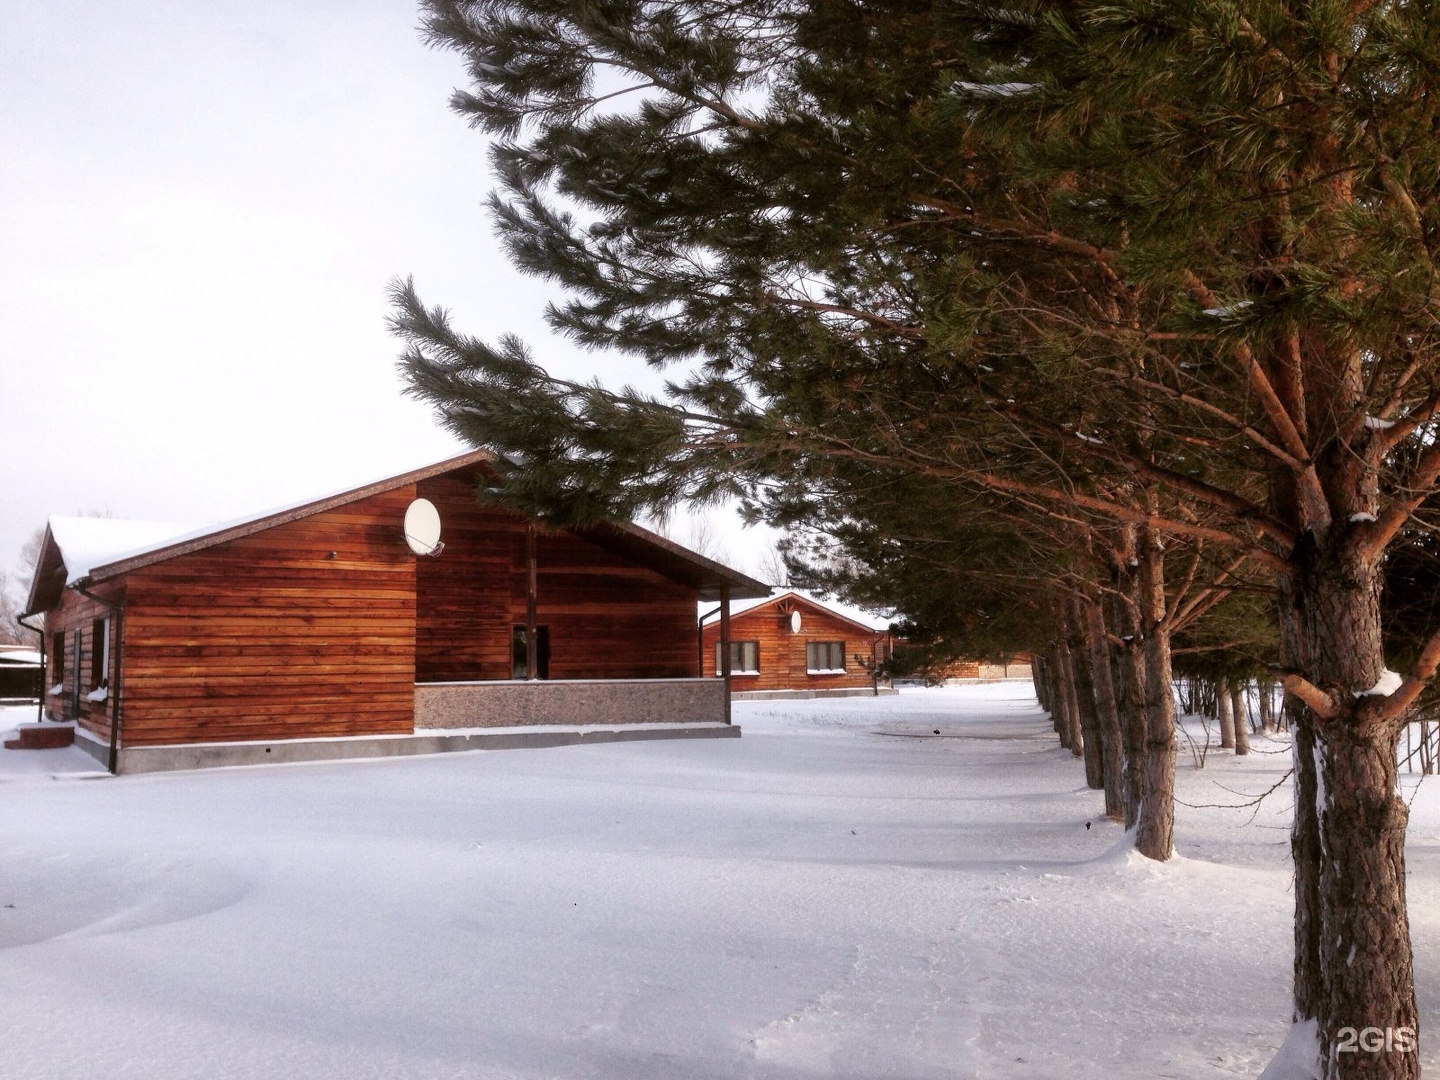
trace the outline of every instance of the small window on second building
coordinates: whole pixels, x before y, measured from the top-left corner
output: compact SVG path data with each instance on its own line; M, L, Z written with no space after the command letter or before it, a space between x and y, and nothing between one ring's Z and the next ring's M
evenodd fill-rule
M806 645L808 673L839 673L845 671L845 643L841 641L810 641Z
M758 641L732 641L730 645L731 655L731 675L759 675L758 652ZM717 675L721 674L721 646L717 641L714 652L715 670Z

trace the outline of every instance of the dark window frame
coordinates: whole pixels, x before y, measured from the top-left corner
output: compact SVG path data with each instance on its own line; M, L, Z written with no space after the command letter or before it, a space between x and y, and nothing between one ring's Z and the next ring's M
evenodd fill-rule
M829 641L811 640L806 642L806 666L807 674L846 674L846 641ZM838 658L839 663L835 666L830 662Z
M742 675L748 676L760 674L760 653L758 640L732 640L730 644L731 656L731 676ZM717 676L721 674L721 643L717 641L714 647L714 658L715 672ZM753 666L746 666L746 651L750 654Z
M106 617L93 620L92 629L90 676L90 689L93 691L102 687L108 687L110 640L110 619Z

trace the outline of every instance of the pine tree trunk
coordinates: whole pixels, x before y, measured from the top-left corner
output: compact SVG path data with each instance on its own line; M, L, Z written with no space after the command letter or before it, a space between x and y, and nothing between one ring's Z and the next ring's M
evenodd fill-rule
M1413 1034L1417 1029L1411 946L1406 905L1404 849L1407 808L1398 795L1397 753L1400 723L1380 719L1383 697L1354 695L1376 683L1384 669L1379 608L1380 563L1362 561L1343 540L1333 540L1328 552L1314 545L1297 553L1297 617L1311 682L1328 692L1336 712L1327 718L1309 711L1310 745L1316 771L1314 799L1318 964L1318 986L1296 996L1312 1004L1320 1027L1326 1080L1407 1080L1420 1075L1417 1055L1392 1050L1349 1049L1347 1030L1374 1028L1384 1032Z
M1071 749L1071 732L1069 708L1069 696L1066 690L1066 674L1059 644L1052 646L1050 666L1053 702L1052 721L1062 749Z
M1236 728L1232 700L1228 690L1228 684L1226 680L1222 679L1216 682L1216 703L1220 733L1220 745L1222 749L1235 747Z
M1099 602L1091 601L1086 604L1084 613L1092 675L1104 754L1103 771L1106 815L1112 821L1123 821L1125 816L1124 783L1124 746L1111 663L1111 647L1106 637L1103 610Z
M1268 733L1276 730L1273 701L1273 684L1267 679L1257 680L1257 700L1259 717L1263 731Z
M1031 659L1032 683L1037 701L1043 710L1049 713L1053 712L1046 678L1046 667L1044 658L1038 654L1034 654Z
M1085 632L1083 606L1077 601L1067 605L1065 616L1068 643L1073 666L1078 715L1082 730L1082 746L1087 786L1095 790L1103 790L1105 786L1103 749L1099 712L1097 708L1087 636Z
M1062 747L1068 748L1074 757L1084 757L1084 740L1075 681L1073 660L1067 643L1063 639L1057 651L1059 661L1061 690L1065 699L1065 730L1062 736Z
M1127 830L1134 829L1139 820L1144 784L1144 755L1146 724L1145 703L1145 674L1139 629L1134 610L1129 603L1118 600L1113 603L1115 622L1123 644L1115 650L1118 698L1117 704L1122 730L1125 765L1122 791L1124 803L1124 822ZM1138 587L1128 569L1116 573L1117 592L1138 598Z
M1244 683L1235 683L1230 689L1234 730L1234 747L1236 756L1247 756L1250 748L1249 743L1250 728L1248 710L1245 699Z
M1142 533L1140 556L1140 586L1144 660L1145 734L1143 783L1135 846L1141 854L1162 862L1173 855L1175 749L1175 717L1170 654L1170 627L1167 616L1164 574L1164 555L1159 540L1147 531Z

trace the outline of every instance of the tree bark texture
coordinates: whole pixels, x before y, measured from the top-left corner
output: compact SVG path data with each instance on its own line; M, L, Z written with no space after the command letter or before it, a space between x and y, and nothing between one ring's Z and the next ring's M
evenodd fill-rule
M1306 963L1305 978L1318 978L1318 986L1300 988L1301 965L1297 954L1297 1002L1312 1007L1319 1022L1325 1080L1409 1080L1420 1075L1417 1054L1348 1048L1347 1029L1417 1033L1412 954L1406 906L1404 847L1408 811L1398 792L1397 757L1400 720L1383 718L1384 697L1362 693L1376 684L1384 668L1381 640L1379 560L1362 558L1336 527L1324 545L1304 537L1296 558L1296 621L1307 678L1327 693L1334 706L1333 716L1307 710L1308 738L1296 740L1298 758L1304 743L1314 761L1313 820L1313 849L1302 854L1315 860L1313 910L1303 916L1315 920L1316 956ZM1301 897L1297 886L1297 945Z
M1143 781L1140 812L1136 832L1136 849L1146 856L1161 861L1168 860L1173 853L1175 751L1175 714L1172 686L1170 632L1165 592L1163 547L1147 529L1141 534L1140 587L1145 677L1145 733Z

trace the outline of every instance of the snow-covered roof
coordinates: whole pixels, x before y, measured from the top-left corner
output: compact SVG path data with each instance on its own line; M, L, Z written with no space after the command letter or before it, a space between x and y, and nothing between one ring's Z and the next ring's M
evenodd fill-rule
M157 562L220 544L416 482L490 460L492 455L482 450L473 450L441 462L320 498L303 500L229 521L196 528L188 524L96 518L51 518L49 537L58 560L42 551L42 562L33 578L26 614L37 612L52 604L62 562L66 586L109 579ZM702 597L717 595L722 582L740 595L753 596L766 588L765 584L630 523L616 523L578 531L595 541L632 557L639 548L650 565L676 579L692 583Z
M39 666L42 661L41 653L27 646L20 646L0 645L0 665L12 665Z
M53 534L55 521L82 524L75 533L74 563L59 534L54 534L66 567L66 585L72 585L102 569L108 577L116 570L129 570L133 561L150 561L145 558L160 553L179 554L194 547L210 546L276 524L312 514L463 465L485 460L490 456L485 451L471 451L440 463L331 493L319 498L307 498L213 524L147 522L89 518L50 518ZM134 526L134 542L106 548L104 525ZM112 536L118 541L124 534L118 530ZM86 546L92 536L97 543Z
M803 590L786 589L776 594L756 599L734 602L731 606L732 619L763 606L776 603L789 597L794 597L872 631L879 632L887 631L894 615L881 615L838 601L817 596Z
M49 520L50 531L65 566L67 585L72 585L88 576L94 568L170 543L194 530L194 525L186 523L85 517L52 516Z

